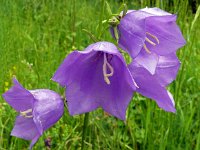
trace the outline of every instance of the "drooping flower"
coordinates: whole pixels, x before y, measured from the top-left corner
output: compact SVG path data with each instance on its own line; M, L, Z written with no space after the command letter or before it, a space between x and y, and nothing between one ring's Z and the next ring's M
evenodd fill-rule
M153 75L146 69L135 61L133 60L131 64L128 67L139 88L136 89L136 92L140 93L142 95L152 99L155 100L159 107L165 110L166 111L173 112L177 111L175 109L175 105L174 100L170 92L166 90L166 86L172 82L176 77L178 70L180 66L180 62L177 57L175 53L173 53L166 56L159 56L159 59L158 64L156 68L155 74Z
M144 9L128 11L128 12L125 16L121 18L119 25L118 24L117 29L119 36L119 41L118 39L119 47L128 52L132 58L145 68L152 74L154 75L159 56L163 56L167 55L171 53L175 53L178 48L182 47L186 43L179 28L176 23L176 15L171 14L162 10L158 8L144 8ZM110 29L113 33L113 28ZM113 36L115 35L112 33Z
M3 98L7 101L7 103L13 107L19 114L16 119L16 121L13 129L11 133L12 136L14 136L27 140L31 140L30 148L31 150L32 146L36 143L38 139L43 133L46 130L56 123L61 117L63 113L64 107L64 106L63 102L61 98L56 92L46 89L26 90L15 78L13 79L14 85L14 86L6 92L3 94Z
M68 105L69 113L72 115L79 114L92 111L99 107L101 107L107 112L112 115L124 120L127 106L131 100L133 92L136 88L135 83L131 75L121 54L115 45L111 43L107 42L97 42L89 46L83 51L75 51L68 55L67 57L58 69L54 75L52 79L57 82L61 85L67 87L66 92L66 96Z

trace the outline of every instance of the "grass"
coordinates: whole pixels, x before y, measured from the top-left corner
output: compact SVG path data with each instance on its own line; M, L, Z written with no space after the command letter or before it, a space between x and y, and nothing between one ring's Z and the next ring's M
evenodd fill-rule
M93 149L132 150L147 149L154 150L158 149L181 150L200 150L200 108L200 64L200 41L198 38L200 34L200 8L197 0L198 11L194 15L187 0L176 0L172 1L168 0L142 0L140 1L127 1L129 9L138 9L146 6L151 7L157 6L169 12L178 14L178 23L188 44L177 52L182 64L181 69L175 82L170 85L169 89L173 94L175 99L177 112L176 114L168 113L158 108L154 101L151 101L139 95L135 95L127 111L127 119L126 123L107 115L100 109L91 113L89 121L88 130L86 138L86 149ZM103 19L107 19L106 8L103 0L64 0L51 1L43 0L0 0L0 67L0 95L12 86L12 77L15 76L27 89L48 88L63 94L65 90L50 80L53 74L66 55L75 49L81 50L93 41L81 30L87 29L99 37L104 28L98 23ZM44 141L47 137L51 138L51 149L63 150L64 149L80 149L81 144L82 130L84 115L71 117L66 109L64 115L58 123L44 133L33 149L45 149ZM0 97L0 150L28 149L29 142L10 136L10 133L13 128L16 112ZM121 2L119 1L110 0L109 3L113 12L117 12ZM109 32L105 32L101 37L102 39L113 42Z

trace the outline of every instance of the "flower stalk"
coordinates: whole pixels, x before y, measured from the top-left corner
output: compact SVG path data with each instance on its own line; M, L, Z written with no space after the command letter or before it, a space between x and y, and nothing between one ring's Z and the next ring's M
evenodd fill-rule
M84 118L84 122L82 130L82 139L81 150L84 150L85 146L85 142L84 142L86 138L87 130L87 128L89 120L89 113L85 113Z

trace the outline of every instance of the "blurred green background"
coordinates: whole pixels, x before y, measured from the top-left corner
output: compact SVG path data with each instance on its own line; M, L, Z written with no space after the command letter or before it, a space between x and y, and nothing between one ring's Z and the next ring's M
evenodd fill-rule
M186 46L182 48L178 51L178 56L182 63L177 79L170 85L169 89L173 94L175 99L177 112L176 114L168 113L158 108L155 102L139 95L135 95L129 106L127 113L127 119L126 123L106 114L101 108L91 113L86 140L86 149L115 150L137 150L141 149L160 150L193 150L200 150L200 46L200 13L199 0L131 0L125 1L129 9L139 9L145 7L157 7L178 15L177 22L181 29L187 42ZM67 54L76 49L82 50L93 42L81 29L86 29L98 36L105 30L101 23L102 20L107 19L108 16L105 5L105 0L0 0L0 93L1 95L12 86L12 77L15 76L27 89L48 88L56 91L63 95L65 91L50 79ZM44 133L33 149L45 149L44 140L48 138L51 139L51 149L64 150L74 150L80 149L81 144L82 130L84 115L70 117L66 108L63 118L57 124ZM29 142L15 137L9 136L14 124L17 113L0 97L0 150L28 149ZM117 13L123 1L117 0L108 0L113 13ZM101 39L113 42L108 30L102 34Z

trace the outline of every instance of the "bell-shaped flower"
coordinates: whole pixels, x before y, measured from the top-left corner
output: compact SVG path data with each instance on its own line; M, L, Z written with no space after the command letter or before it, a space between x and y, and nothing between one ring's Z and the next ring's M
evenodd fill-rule
M83 51L75 51L68 55L64 61L60 66L54 75L52 79L57 82L61 85L66 87L66 98L67 100L69 113L72 115L84 113L89 112L101 107L110 114L123 120L125 119L126 109L132 97L133 92L136 88L136 85L128 69L125 61L115 45L111 43L107 42L97 42L89 46Z
M16 119L16 121L13 129L11 133L12 136L14 136L27 140L31 140L30 149L31 149L33 145L37 142L38 139L43 133L46 130L56 123L62 116L64 108L64 104L61 98L56 92L46 89L26 90L15 78L13 79L14 85L14 86L6 92L3 95L3 97L9 105L11 105L19 114Z
M159 107L165 110L166 111L173 112L177 111L175 109L175 105L174 100L170 92L166 90L166 86L172 82L176 77L178 70L180 66L180 63L178 59L174 53L173 53L166 56L160 56L159 59L158 64L156 68L155 74L153 75L146 69L141 65L136 62L138 61L133 61L128 67L139 88L136 89L136 92L140 93L142 95L152 99L155 100Z
M122 17L118 26L117 25L117 29L119 36L118 44L121 48L129 53L132 58L145 68L152 74L154 74L158 61L159 56L163 56L167 55L171 53L175 53L178 48L182 47L186 43L179 28L176 23L176 15L171 14L162 10L158 8L146 8L144 9L128 11L126 15ZM115 31L111 27L112 35L114 36L113 32Z

